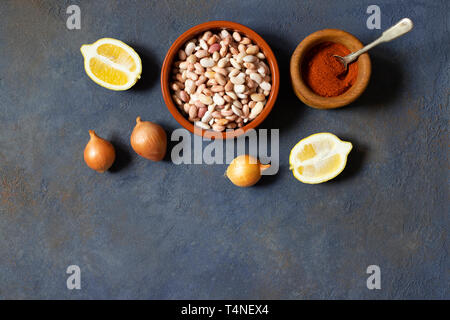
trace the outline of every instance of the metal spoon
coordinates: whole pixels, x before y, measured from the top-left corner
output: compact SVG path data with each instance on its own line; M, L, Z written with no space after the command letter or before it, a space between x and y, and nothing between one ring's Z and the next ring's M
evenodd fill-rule
M371 43L367 45L361 49L348 55L343 57L337 55L333 55L344 65L346 71L348 64L354 61L362 54L366 52L377 45L384 42L388 42L401 36L405 34L410 31L413 27L413 22L408 18L404 18L396 24L383 32L382 36L377 39Z

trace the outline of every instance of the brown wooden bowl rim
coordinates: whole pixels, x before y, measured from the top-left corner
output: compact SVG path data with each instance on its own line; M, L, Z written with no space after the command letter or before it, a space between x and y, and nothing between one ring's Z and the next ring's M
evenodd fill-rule
M263 38L251 29L239 23L228 21L209 21L195 26L182 33L174 42L169 49L164 60L161 71L161 87L163 98L167 107L177 122L192 133L208 138L212 139L216 138L221 139L227 139L236 137L243 134L249 130L257 127L268 115L271 111L275 103L278 94L280 82L280 77L278 65L275 56L270 47ZM240 129L221 133L210 130L205 130L196 127L194 131L194 124L189 121L185 117L178 109L173 101L169 84L170 80L171 66L175 57L176 57L180 48L189 40L200 33L212 29L222 29L235 30L245 35L257 44L266 56L266 61L270 69L272 78L272 88L266 104L262 112L254 119Z
M371 72L371 64L369 55L366 53L360 56L358 60L358 76L355 84L344 93L335 97L324 97L319 95L312 91L304 81L301 72L301 65L306 54L313 47L323 42L334 42L343 44L341 39L344 38L352 45L351 51L357 51L364 46L355 36L345 31L338 29L322 29L311 34L301 41L292 55L290 63L290 68L291 80L294 91L300 100L310 107L321 109L329 109L341 107L349 104L357 99L364 91L369 83Z

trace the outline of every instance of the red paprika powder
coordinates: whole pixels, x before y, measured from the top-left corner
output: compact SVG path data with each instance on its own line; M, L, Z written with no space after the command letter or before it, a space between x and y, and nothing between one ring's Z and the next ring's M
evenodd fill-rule
M350 88L354 84L357 77L358 69L357 63L348 64L348 70L346 71L342 63L336 59L333 55L345 56L351 53L344 45L338 43L326 42L320 44L313 48L308 52L302 67L302 74L304 79L310 88L316 93L325 97L334 97L342 94Z

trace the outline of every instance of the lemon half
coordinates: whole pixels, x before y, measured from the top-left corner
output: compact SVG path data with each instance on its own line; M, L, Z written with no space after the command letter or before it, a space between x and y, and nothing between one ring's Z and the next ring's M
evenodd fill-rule
M108 38L102 38L91 44L82 45L80 50L84 58L84 65L87 75L95 82L99 85L108 89L115 90L126 90L132 87L140 77L142 70L142 65L140 57L131 47L119 40Z
M304 183L311 184L316 184L328 181L334 178L342 172L346 165L348 155L352 148L352 144L341 140L333 134L329 133L317 133L303 139L295 145L291 151L289 159L290 167L296 179Z

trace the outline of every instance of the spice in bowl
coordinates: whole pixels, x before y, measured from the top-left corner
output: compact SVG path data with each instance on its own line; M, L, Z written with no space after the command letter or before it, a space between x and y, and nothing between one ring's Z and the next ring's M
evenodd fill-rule
M216 32L206 31L198 37L188 41L178 53L178 60L172 65L172 81L170 85L174 102L188 120L204 130L210 129L219 132L229 129L240 128L257 117L264 108L271 91L271 76L269 67L264 61L266 57L259 47L248 38L237 32L224 29Z
M344 93L355 83L358 72L358 65L355 63L349 65L348 70L346 70L343 64L334 57L334 55L345 56L352 52L343 45L338 43L328 42L324 42L312 48L306 57L302 67L302 76L309 87L317 94L324 97L334 97Z

